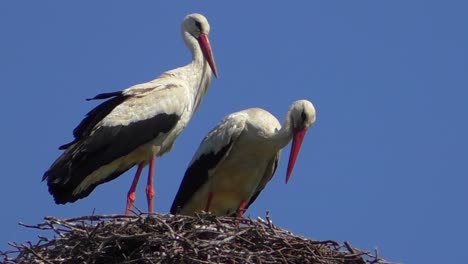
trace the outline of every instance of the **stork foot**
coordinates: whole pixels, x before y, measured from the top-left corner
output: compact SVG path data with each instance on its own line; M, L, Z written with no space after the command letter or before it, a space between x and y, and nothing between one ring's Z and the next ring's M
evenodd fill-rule
M140 177L144 164L142 163L141 162L138 166L136 173L131 186L128 192L127 197L127 202L125 214L128 216L131 212L131 209L136 199L136 195L135 193L136 187Z
M127 203L126 208L125 215L130 215L131 211L131 209L136 199L136 197L135 192L129 192L127 196Z

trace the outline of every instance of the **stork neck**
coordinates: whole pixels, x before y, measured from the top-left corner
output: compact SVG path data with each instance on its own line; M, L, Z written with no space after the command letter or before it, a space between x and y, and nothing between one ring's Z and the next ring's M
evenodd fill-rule
M292 122L289 111L284 120L280 130L279 130L272 136L272 140L277 148L280 149L284 148L291 140L293 136L293 129Z
M196 111L203 97L207 91L210 85L212 72L210 67L208 63L205 59L197 39L187 32L183 30L183 38L187 46L190 50L192 55L192 60L190 64L186 66L188 72L187 76L189 79L188 81L193 85L194 99L194 103L193 107L194 111Z
M183 33L183 38L187 46L190 50L192 55L192 60L191 64L192 64L196 67L204 68L207 67L211 70L208 63L205 59L199 43L198 40L185 30Z

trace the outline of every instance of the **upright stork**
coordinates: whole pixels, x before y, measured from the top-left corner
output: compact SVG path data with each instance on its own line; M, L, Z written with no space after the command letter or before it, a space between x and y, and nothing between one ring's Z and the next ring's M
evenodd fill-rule
M292 144L286 178L286 184L289 180L304 137L307 130L315 121L316 117L315 109L311 102L303 99L295 102L290 106L282 126L272 114L260 108L252 108L231 114L224 118L215 128L211 130L201 143L184 175L183 179L170 211L173 214L180 214L191 215L202 210L211 212L216 215L232 215L238 212L240 216L253 203L275 172L281 151L292 139Z
M172 148L175 140L192 117L209 87L212 73L217 77L217 71L208 36L211 26L202 14L190 14L184 18L181 28L182 36L192 55L192 61L187 65L164 73L159 77L149 82L135 85L122 91L100 94L88 100L108 99L90 111L77 127L73 130L74 140L60 147L64 151L44 174L43 180L47 180L49 191L53 196L57 204L65 204L88 196L96 186L114 179L135 165L139 165L127 196L126 214L128 215L135 200L135 189L143 168L149 163L148 180L146 190L149 212L153 212L153 200L154 194L153 183L155 156L161 156Z

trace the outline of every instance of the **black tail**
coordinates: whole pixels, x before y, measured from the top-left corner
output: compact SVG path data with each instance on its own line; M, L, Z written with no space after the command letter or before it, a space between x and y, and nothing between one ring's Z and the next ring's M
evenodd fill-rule
M79 146L73 145L62 154L44 174L42 180L47 180L49 193L53 196L56 203L59 204L71 203L87 196L99 185L114 179L132 167L133 165L121 171L114 171L109 175L104 176L100 179L93 180L89 178L92 173L101 167L96 161L95 157L79 151ZM83 185L80 190L76 189L87 179L91 180L88 185Z

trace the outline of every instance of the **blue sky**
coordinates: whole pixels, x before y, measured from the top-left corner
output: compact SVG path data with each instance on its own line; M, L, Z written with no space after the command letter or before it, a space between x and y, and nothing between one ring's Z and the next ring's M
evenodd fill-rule
M204 135L227 114L250 107L265 107L282 121L290 103L298 99L309 99L317 108L317 121L307 134L289 185L284 184L289 146L285 150L276 175L247 214L254 218L270 211L274 223L305 237L325 240L350 241L352 245L364 249L378 248L385 259L407 263L456 263L464 257L468 218L467 208L468 136L468 32L467 3L462 1L369 1L305 1L295 4L249 1L188 3L163 3L159 1L140 1L136 4L122 1L82 1L73 3L57 1L0 1L0 76L2 91L1 165L2 170L0 199L2 206L0 250L8 249L7 241L35 241L38 233L18 226L19 221L31 224L41 222L44 216L71 217L82 215L123 213L128 189L134 174L134 169L115 180L99 187L86 199L63 206L55 205L41 176L60 153L58 146L72 139L72 130L95 104L84 100L99 93L124 89L134 84L149 81L165 71L188 63L190 56L180 36L180 23L185 15L195 12L206 14L212 29L210 37L220 77L214 80L199 110L176 142L172 151L156 161L156 211L168 212L187 165ZM146 208L144 184L139 183L136 206Z

